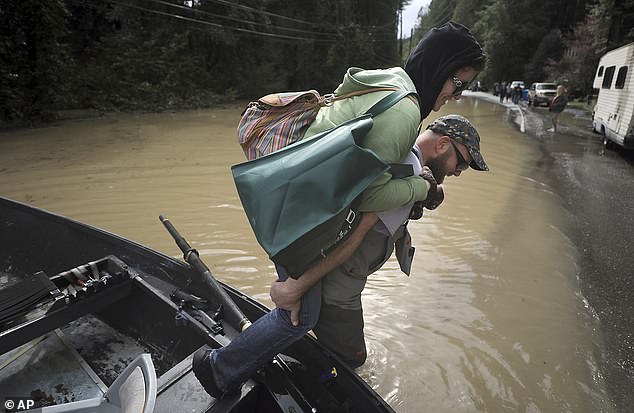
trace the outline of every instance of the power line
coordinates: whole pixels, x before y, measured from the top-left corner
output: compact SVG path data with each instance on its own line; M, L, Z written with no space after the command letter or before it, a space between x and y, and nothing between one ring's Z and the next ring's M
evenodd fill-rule
M394 62L383 56L378 55L373 49L371 52L376 61L380 64L384 66L394 66Z
M280 26L273 25L227 16L217 14L196 8L180 5L161 0L146 0L159 4L205 15L221 19L253 25L262 26L269 28L286 31L332 37L337 37L337 34L333 33L328 33L304 30Z
M354 40L345 38L340 34L335 38L326 39L322 38L304 37L264 32L242 28L226 26L222 24L166 12L152 9L116 0L104 0L105 2L137 10L148 13L160 15L169 18L176 19L184 23L193 23L210 27L224 31L230 30L236 32L236 36L255 36L266 37L279 42L291 44L299 42L308 42L328 44L355 43ZM389 35L381 35L377 33L367 32L366 35L371 37L374 42L390 42L394 40L393 36ZM197 27L189 25L188 28L199 31L208 32ZM156 3L164 4L163 0L147 0ZM308 32L311 33L322 37L322 33L314 32ZM88 3L89 8L95 5Z
M315 23L293 18L288 17L265 11L257 9L247 6L236 4L226 0L207 0L209 1L231 6L234 7L274 17L286 20L304 24L308 24L314 26L321 27L325 27Z
M431 27L435 27L441 24L450 20L453 14L455 6L450 3L451 2L447 2L443 4L443 7L439 11L433 10L436 18Z
M105 0L105 1L122 6L146 12L160 15L184 21L196 23L220 29L226 29L242 33L255 34L260 36L283 39L298 41L307 41L319 43L334 43L340 40L331 40L310 38L262 32L248 29L226 26L216 23L192 18L170 13L145 8L131 4L121 2L114 0Z

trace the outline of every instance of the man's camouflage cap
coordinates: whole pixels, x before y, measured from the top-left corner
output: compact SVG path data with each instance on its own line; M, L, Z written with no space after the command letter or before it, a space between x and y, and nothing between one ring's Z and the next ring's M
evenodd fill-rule
M470 167L476 170L483 171L488 171L489 169L480 151L480 137L477 131L470 121L462 116L453 114L438 118L426 128L435 132L451 138L467 147L472 158Z

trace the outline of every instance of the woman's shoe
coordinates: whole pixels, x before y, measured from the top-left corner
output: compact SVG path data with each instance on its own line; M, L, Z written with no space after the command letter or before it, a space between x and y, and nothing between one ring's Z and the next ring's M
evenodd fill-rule
M194 374L208 394L215 398L221 398L224 393L218 388L213 374L213 370L211 364L211 356L213 349L206 345L198 350L194 355L192 363L192 369Z

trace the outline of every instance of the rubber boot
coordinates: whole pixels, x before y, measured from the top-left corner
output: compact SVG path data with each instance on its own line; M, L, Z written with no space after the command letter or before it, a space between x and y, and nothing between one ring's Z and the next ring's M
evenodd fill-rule
M367 356L363 330L364 326L362 309L356 310L348 310L332 305L322 304L319 320L313 331L317 337L320 343L333 352L352 368L357 368L364 364Z

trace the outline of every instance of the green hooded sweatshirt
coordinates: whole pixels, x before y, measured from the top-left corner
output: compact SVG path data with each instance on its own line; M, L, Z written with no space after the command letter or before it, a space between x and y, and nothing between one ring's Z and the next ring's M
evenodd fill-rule
M403 163L415 143L418 127L421 121L420 111L416 99L404 98L374 119L374 126L360 145L371 150L387 163ZM360 211L385 211L426 199L429 184L418 175L401 179L392 179L391 174L386 172L374 181L363 193L360 207ZM388 95L391 91L378 91L337 101L331 106L321 108L315 120L302 137L307 138L321 132L335 127L364 113L382 98ZM368 70L353 67L348 70L342 82L334 92L338 95L379 87L394 87L408 91L416 91L414 84L404 70L398 67L388 69Z

